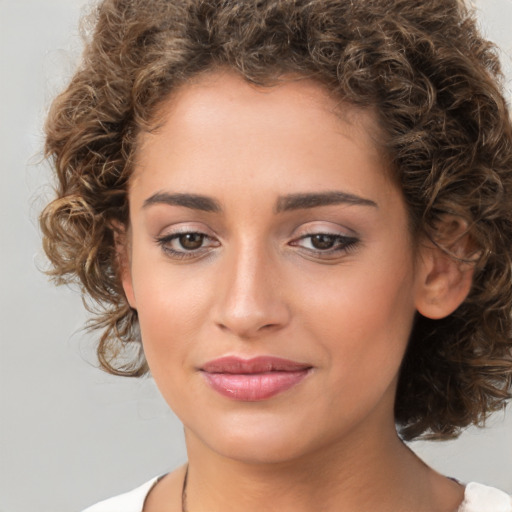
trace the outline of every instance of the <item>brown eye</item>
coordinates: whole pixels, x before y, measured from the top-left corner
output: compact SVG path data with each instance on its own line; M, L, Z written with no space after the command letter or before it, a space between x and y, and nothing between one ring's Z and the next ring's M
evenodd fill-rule
M299 247L309 253L324 259L339 257L355 248L359 244L359 240L356 237L339 234L321 233L322 232L305 235L296 240L291 241L290 245Z
M327 250L333 248L336 242L337 237L332 235L324 234L317 234L311 236L311 244L315 249L322 250Z
M200 233L186 233L179 236L178 239L179 243L183 249L190 250L196 250L202 247L204 241L205 235Z
M154 238L157 244L166 255L173 259L189 259L192 261L199 259L208 254L213 250L221 245L219 240L205 233L193 231L183 231Z

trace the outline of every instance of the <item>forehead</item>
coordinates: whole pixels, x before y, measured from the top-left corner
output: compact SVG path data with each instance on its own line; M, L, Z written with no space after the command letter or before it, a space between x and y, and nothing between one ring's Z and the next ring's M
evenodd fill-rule
M230 70L207 71L191 78L184 84L176 88L156 109L151 130L141 130L138 139L139 150L154 135L160 133L171 120L173 125L180 125L182 134L190 127L195 131L202 129L207 130L217 130L220 123L224 129L234 125L237 128L248 128L257 122L272 124L278 119L282 122L288 118L287 125L295 125L309 121L312 135L315 127L322 127L321 133L331 130L349 137L356 132L359 139L364 138L368 148L381 160L383 156L382 145L384 134L377 121L377 114L370 108L363 109L347 102L320 82L309 78L293 75L284 76L275 85L263 86L250 83L238 74Z
M212 105L212 101L224 108L235 101L242 100L248 108L261 107L270 102L274 107L279 104L288 107L298 101L307 107L315 107L328 115L333 114L341 116L344 120L349 121L357 120L356 107L343 103L341 97L320 82L307 77L294 74L283 75L279 78L274 79L267 85L260 85L250 82L236 72L228 69L219 69L206 71L195 76L174 90L162 104L160 112L164 115L178 112L180 106L189 110L194 106L201 110L201 105L208 104Z
M375 187L389 185L386 161L378 144L381 135L373 112L347 104L315 80L291 76L271 87L255 86L233 72L212 72L202 75L177 89L160 105L155 120L155 129L139 134L135 168L131 183L133 189L139 183L152 183L154 188L166 183L177 189L193 187L197 192L209 194L219 185L219 179L240 191L250 192L252 186L266 186L271 190L281 187L303 192L313 189L320 190L325 188L325 175L336 173L339 168L349 167L357 172L346 173L343 178L347 187L356 193L361 192L361 176L356 176L358 169L367 182L372 171L377 177Z

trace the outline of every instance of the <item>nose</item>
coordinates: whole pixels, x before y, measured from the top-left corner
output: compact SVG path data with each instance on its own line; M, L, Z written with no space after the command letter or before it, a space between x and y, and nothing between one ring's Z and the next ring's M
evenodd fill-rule
M216 302L215 315L216 324L222 329L240 338L247 339L257 338L263 334L278 331L288 324L290 317L290 311L284 296L284 292L276 264L267 256L247 246L239 251L224 262L225 266L218 276L220 284Z

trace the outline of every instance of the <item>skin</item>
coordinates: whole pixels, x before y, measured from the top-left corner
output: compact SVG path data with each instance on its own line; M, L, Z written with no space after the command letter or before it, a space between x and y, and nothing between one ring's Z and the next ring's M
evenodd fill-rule
M254 87L230 72L215 72L202 77L176 91L161 107L158 130L142 134L129 192L130 211L129 244L118 247L123 266L123 285L130 305L138 311L144 349L152 374L166 400L184 424L189 459L188 508L195 511L270 510L289 511L455 511L463 497L463 488L426 467L396 436L393 413L397 376L416 311L436 319L452 312L466 296L472 277L432 247L414 243L408 228L408 216L400 189L391 181L383 156L373 140L378 131L371 113L338 103L318 84L309 80L290 80L270 89ZM309 364L313 369L298 385L269 399L257 402L243 402L221 396L207 384L199 368L207 361L230 354L245 358L270 355ZM144 511L180 511L183 467L161 480L149 495ZM334 192L350 195L335 203L282 210L288 195ZM175 193L205 196L215 203L217 211L198 209L198 203L176 204ZM191 250L183 233L201 233L191 238L199 247ZM314 235L326 235L327 248L319 248Z

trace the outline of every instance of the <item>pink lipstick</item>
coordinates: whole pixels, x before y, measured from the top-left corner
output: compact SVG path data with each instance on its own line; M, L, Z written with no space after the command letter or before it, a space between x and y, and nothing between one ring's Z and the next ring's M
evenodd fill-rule
M308 375L312 367L306 364L269 356L262 356L254 358L248 360L232 356L228 356L211 361L202 366L201 370L208 384L216 391L222 395L239 401L258 401L270 398L293 387Z

